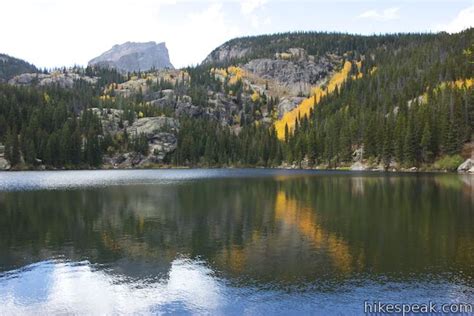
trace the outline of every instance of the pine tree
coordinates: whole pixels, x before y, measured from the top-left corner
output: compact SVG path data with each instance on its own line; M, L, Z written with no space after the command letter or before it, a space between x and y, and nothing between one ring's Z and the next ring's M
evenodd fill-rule
M85 162L91 166L99 166L102 162L102 153L100 143L98 137L92 129L90 129L87 135L85 149Z
M413 165L416 161L416 148L415 137L412 125L409 121L405 136L404 149L404 159L405 163L409 165Z
M5 149L5 157L10 163L13 166L17 165L20 161L20 150L19 145L18 136L15 129L9 129L6 136Z
M430 125L429 123L425 123L425 125L423 131L421 141L422 155L424 162L428 162L432 161L433 155L434 154L432 148L432 135Z
M70 160L73 165L77 165L81 162L82 150L82 139L79 128L77 125L74 131L71 136L70 149Z

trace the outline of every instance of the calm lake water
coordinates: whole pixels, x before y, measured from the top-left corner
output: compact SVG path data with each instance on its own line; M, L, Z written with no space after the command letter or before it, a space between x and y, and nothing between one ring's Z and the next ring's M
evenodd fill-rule
M58 313L95 314L138 313L145 314L292 314L355 315L363 313L364 301L436 303L465 302L474 303L474 177L449 174L398 174L234 169L230 170L152 170L25 172L0 173L0 314L45 314Z

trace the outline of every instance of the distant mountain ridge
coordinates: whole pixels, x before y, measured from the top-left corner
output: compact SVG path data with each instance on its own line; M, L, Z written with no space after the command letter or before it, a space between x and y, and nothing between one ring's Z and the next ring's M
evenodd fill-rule
M88 65L93 66L99 66L111 68L114 68L123 72L146 71L154 68L157 69L174 69L174 68L170 61L168 50L164 42L158 43L152 41L144 43L128 42L119 45L115 45L109 50L97 57L89 61Z
M10 56L5 54L0 54L0 82L7 81L18 75L25 73L31 73L38 72L38 69L33 65L23 60L16 58Z

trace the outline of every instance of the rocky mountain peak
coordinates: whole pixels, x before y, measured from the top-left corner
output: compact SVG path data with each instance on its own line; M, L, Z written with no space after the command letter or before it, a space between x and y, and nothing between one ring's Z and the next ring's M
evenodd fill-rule
M155 68L156 69L172 69L174 68L170 61L168 50L165 43L157 43L153 41L140 43L136 42L128 42L121 44L116 44L109 50L97 57L87 63L92 66L100 66L114 68L124 72L145 71Z

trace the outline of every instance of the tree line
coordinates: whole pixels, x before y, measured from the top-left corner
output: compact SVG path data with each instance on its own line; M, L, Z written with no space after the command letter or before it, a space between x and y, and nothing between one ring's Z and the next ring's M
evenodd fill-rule
M193 105L209 108L209 93L222 92L229 95L230 90L240 116L223 126L218 117L179 117L181 125L178 135L178 149L166 158L167 163L179 165L226 166L279 166L282 162L299 163L306 159L311 164L323 164L334 166L350 163L355 150L363 148L364 158L388 167L393 161L405 166L414 166L433 163L443 156L458 154L465 143L471 141L474 130L474 100L472 81L468 80L474 77L471 48L474 36L474 28L457 34L399 34L379 36L359 36L330 33L289 33L237 39L228 43L250 47L249 55L227 63L237 65L251 58L272 57L274 53L293 47L301 47L316 55L336 53L353 62L352 74L361 73L356 79L350 76L343 85L321 99L308 116L298 118L293 130L287 129L284 141L279 141L272 124L262 120L262 112L274 113L279 99L269 98L263 93L253 100L240 79L232 83L216 79L210 70L218 65L207 64L186 69L190 79L177 80L173 83L163 80L147 82L149 93L161 97L164 89L175 89L176 98L185 94L191 97ZM5 155L12 165L23 163L33 166L43 164L58 167L96 167L102 164L103 157L106 153L128 150L147 154L147 143L143 136L133 139L113 139L102 130L100 119L89 108L117 108L123 110L123 121L133 122L138 117L175 114L146 104L148 96L140 91L130 97L123 97L111 90L109 99L102 99L104 90L114 84L126 81L132 74L122 75L114 70L89 67L75 70L86 75L101 78L96 86L78 79L72 88L62 88L58 85L19 87L0 83L0 142L5 143Z

